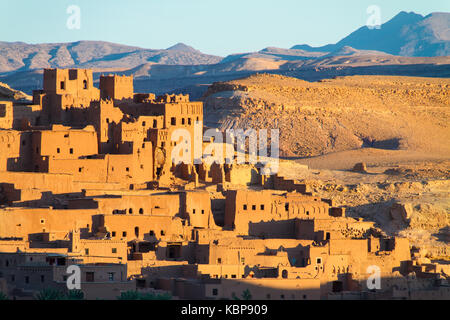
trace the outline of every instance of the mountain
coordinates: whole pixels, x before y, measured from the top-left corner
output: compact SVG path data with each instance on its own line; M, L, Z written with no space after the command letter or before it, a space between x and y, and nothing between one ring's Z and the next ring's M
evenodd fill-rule
M291 49L298 50L321 52L333 52L347 46L360 50L372 50L379 51L394 55L405 56L427 57L438 56L450 56L450 13L435 13L425 16L411 12L401 12L390 20L382 25L380 29L370 29L366 26L360 28L337 43L319 47L313 47L306 45L296 45Z
M21 42L0 42L0 73L18 71L22 71L54 67L65 68L73 67L82 68L105 69L130 69L149 62L172 65L181 65L214 64L222 60L222 57L208 55L183 44L178 44L167 49L155 50L98 41L81 41L70 43L38 44L29 44Z

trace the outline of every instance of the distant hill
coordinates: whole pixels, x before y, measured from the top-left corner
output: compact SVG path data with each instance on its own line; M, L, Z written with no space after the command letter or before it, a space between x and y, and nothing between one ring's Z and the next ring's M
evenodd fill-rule
M130 69L143 64L150 62L161 64L176 65L214 64L222 60L222 57L213 56L205 54L193 48L183 44L178 44L167 49L155 50L98 41L80 41L71 43L39 44L29 44L21 42L0 42L0 73L18 71L23 71L54 67L62 68L75 67L82 68L105 69L111 68L116 69Z
M379 51L394 55L405 56L427 57L438 56L450 56L450 13L433 13L425 17L419 14L414 13L401 12L389 21L382 25L380 29L370 29L366 26L360 28L337 43L319 47L312 47L308 45L297 45L291 48L297 50L320 52L333 52L347 46L360 50L372 50Z

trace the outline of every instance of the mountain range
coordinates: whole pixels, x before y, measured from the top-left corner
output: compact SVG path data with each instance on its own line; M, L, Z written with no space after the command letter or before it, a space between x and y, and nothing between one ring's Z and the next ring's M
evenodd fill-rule
M0 42L0 81L29 94L42 86L42 69L47 68L89 68L94 70L96 80L102 73L114 72L134 76L137 90L159 93L168 92L185 92L197 97L201 96L205 86L213 82L230 80L261 72L282 74L312 81L341 75L362 74L385 74L450 77L450 13L433 13L425 17L414 13L401 12L378 29L360 28L337 43L315 48L307 45L298 45L289 49L270 47L254 52L232 54L226 57L205 54L187 45L180 43L166 49L149 49L99 41L80 41L71 43L31 44L20 42Z

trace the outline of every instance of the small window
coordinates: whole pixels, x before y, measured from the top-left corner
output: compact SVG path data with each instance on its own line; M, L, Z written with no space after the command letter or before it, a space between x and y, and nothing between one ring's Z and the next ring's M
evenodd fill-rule
M289 211L289 203L286 203L285 206L285 211Z
M117 248L112 248L112 253L115 254L117 253Z
M235 279L236 278L238 277L234 274L230 276L232 277L231 278Z
M193 214L197 213L196 212L196 209L193 209Z
M176 119L177 118L173 117L171 119L171 125L176 125Z
M222 259L220 258L217 259L218 264L221 264L222 263Z
M40 222L41 224L45 224L45 220L43 219L41 219Z
M191 125L192 121L191 123L191 118L188 118L188 125Z
M114 272L109 272L108 275L108 280L110 281L114 281Z
M94 282L94 272L86 272L86 282Z
M260 210L264 210L265 206L264 208L264 205L261 205L260 208Z
M204 214L204 210L201 210L201 214Z
M129 208L129 214L132 214L133 213L133 209L131 208Z
M45 276L43 275L40 276L41 282L42 283L46 282L45 281Z
M322 263L322 259L321 258L317 258L316 260L317 264L321 264Z
M78 169L79 173L81 173L82 172L82 168L81 167Z
M157 128L157 120L153 120L153 128Z
M185 118L182 118L181 122L183 126L184 124L185 126Z
M256 205L252 205L252 210L255 211L256 209Z
M140 208L139 210L139 214L143 214L144 212L143 208Z
M61 90L65 90L65 83L66 82L62 81L60 83L60 88Z
M126 167L126 171L129 172L129 167Z
M88 89L88 85L87 80L83 80L83 89L86 89L84 90Z
M243 210L247 210L247 205L243 205Z
M28 284L29 284L29 276L25 276L25 283Z
M70 148L70 154L73 154L73 148Z
M144 120L142 123L143 128L144 127L146 126L146 122Z
M106 123L109 123L110 122L109 118L106 118Z
M165 231L163 230L162 229L160 233L162 237L163 236L165 235Z
M112 237L116 237L116 232L114 231L111 233Z
M218 289L216 288L215 287L212 291L213 296L217 296L218 294Z
M155 233L152 229L149 233L150 236L155 236Z
M127 232L125 230L122 234L123 237L126 237L127 236Z
M57 152L59 155L60 152L60 148L57 148Z
M85 251L85 255L89 255L89 249L86 248Z

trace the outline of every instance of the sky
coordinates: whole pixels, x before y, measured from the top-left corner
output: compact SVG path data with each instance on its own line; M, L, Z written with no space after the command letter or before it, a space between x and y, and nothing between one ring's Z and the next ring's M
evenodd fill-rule
M291 0L100 0L0 0L0 41L38 43L72 42L82 40L99 40L154 49L163 49L180 42L187 44L205 53L223 56L230 54L257 51L267 47L289 48L297 44L308 44L312 46L319 46L336 42L367 23L373 12L368 13L367 9L373 5L378 6L382 24L389 20L401 11L413 12L425 15L434 12L450 12L450 0L317 0L313 1Z

